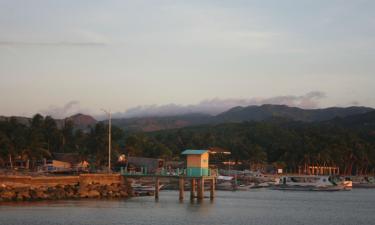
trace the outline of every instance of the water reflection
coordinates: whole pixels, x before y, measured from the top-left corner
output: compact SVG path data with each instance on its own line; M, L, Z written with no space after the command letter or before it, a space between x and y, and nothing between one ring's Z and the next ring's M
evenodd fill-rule
M314 225L319 224L354 224L358 225L367 224L373 224L375 217L373 210L375 203L375 190L354 190L350 192L324 193L300 192L286 192L267 190L258 190L247 192L217 192L217 198L211 201L208 197L201 201L189 198L182 201L178 201L178 192L169 191L161 192L158 201L151 197L142 197L125 200L83 200L61 201L20 202L0 203L0 224L9 225L19 225L23 224L38 225L61 225L70 224L81 225L118 224L153 224L158 225L181 224L185 225L196 224L204 225L221 224L283 224L287 225L300 224Z

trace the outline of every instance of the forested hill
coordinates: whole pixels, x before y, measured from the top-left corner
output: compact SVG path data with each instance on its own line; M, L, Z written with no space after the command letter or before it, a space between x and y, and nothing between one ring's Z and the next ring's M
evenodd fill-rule
M344 118L335 118L337 119L331 121L327 121L327 122L339 124L348 127L353 128L357 128L361 130L375 130L375 111L370 111L370 112L362 114L358 114L349 116Z
M232 122L255 121L260 121L268 119L272 117L279 117L288 118L296 121L313 122L330 120L336 117L346 117L352 115L363 114L374 110L373 108L365 107L350 107L344 108L334 107L322 109L303 109L295 107L291 107L284 105L263 105L261 106L235 107L226 112L220 114L215 117L215 121L219 123L226 122Z
M187 127L208 124L218 124L234 122L259 121L263 121L275 117L281 117L296 121L313 122L330 120L336 117L342 118L348 116L366 113L374 110L373 108L363 107L354 107L340 108L336 107L321 109L304 109L282 105L264 105L260 106L236 107L216 116L212 116L203 114L191 114L176 116L153 117L124 119L114 119L112 123L118 126L125 130L138 131L154 131Z
M149 132L187 127L210 124L215 124L230 123L234 122L239 123L249 121L261 121L270 120L271 118L280 117L290 120L308 122L327 121L336 118L342 118L353 115L361 115L375 110L373 108L365 107L350 107L344 108L334 107L322 109L304 109L282 105L264 105L260 106L236 107L215 116L199 113L194 113L182 115L168 116L159 117L155 116L151 117L129 118L116 118L112 119L112 124L126 131L140 131ZM93 127L98 122L92 116L81 114L77 114L63 119L55 119L56 123L59 128L63 127L66 121L73 121L73 126L77 129L82 129L87 131L89 127ZM31 120L30 118L22 117L13 117L19 122L28 126ZM10 118L0 116L0 121L9 119ZM103 123L108 123L105 119Z
M336 117L328 121L310 122L296 121L291 119L279 117L272 117L262 121L258 121L200 125L189 127L151 132L125 132L116 126L112 126L112 155L115 163L117 157L122 154L129 154L133 156L154 157L159 157L167 159L178 159L182 150L192 148L203 149L213 147L220 147L231 151L233 160L241 160L250 164L269 163L282 165L292 170L303 164L340 166L342 172L349 174L369 172L375 170L375 110L362 114L354 115L343 118ZM0 121L0 168L13 159L32 160L39 160L45 158L53 158L53 153L60 152L78 153L79 157L90 161L93 165L102 166L107 162L108 126L102 123L95 123L87 132L74 128L73 120L67 120L62 127L58 126L55 120L50 117L43 117L37 114L29 121L29 125L22 124L16 118Z
M149 132L161 130L181 128L186 127L199 125L204 124L209 124L213 122L213 116L205 114L195 113L193 114L179 115L175 116L153 117L132 118L126 119L113 119L112 122L115 125L127 131L140 131Z
M299 121L293 121L282 118L273 118L267 121L253 122L232 123L215 125L204 125L197 127L193 127L174 130L167 130L150 133L147 137L149 142L162 146L171 151L176 155L183 149L188 148L207 148L215 146L230 150L235 160L244 160L250 163L275 163L284 165L291 169L295 169L302 164L326 165L339 166L343 172L348 174L355 173L363 173L375 170L375 112L370 112L365 114L343 118L337 118L329 121L308 123Z

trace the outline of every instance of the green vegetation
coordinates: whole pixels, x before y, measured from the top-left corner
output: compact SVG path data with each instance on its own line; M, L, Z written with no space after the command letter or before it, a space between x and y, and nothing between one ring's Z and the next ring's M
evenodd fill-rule
M283 165L287 165L288 169L297 171L299 166L307 165L334 166L339 166L345 174L357 173L359 174L366 173L373 170L375 165L375 137L373 133L364 131L365 129L355 129L336 123L307 123L278 120L271 121L236 123L211 126L205 126L169 131L163 131L152 133L154 139L163 144L175 154L185 148L206 148L212 146L218 146L232 151L232 157L236 160L246 161L250 163L274 163Z
M87 132L74 128L74 123L70 120L65 120L63 126L59 129L54 119L50 117L43 117L37 113L31 120L29 126L20 123L14 118L0 122L0 166L4 166L8 162L12 168L14 160L40 160L44 158L52 158L52 153L78 153L82 160L87 160L98 166L103 165L108 159L107 153L108 145L108 127L102 123L98 123ZM124 137L123 131L116 127L112 127L113 147L113 156L120 154L120 145Z
M342 172L346 174L361 174L371 172L375 169L375 112L323 122L298 122L281 118L273 118L266 121L254 122L231 123L214 125L206 125L153 132L124 133L121 129L114 126L112 130L113 138L113 160L115 161L118 155L125 153L133 156L158 157L169 159L178 158L182 150L190 148L195 149L202 149L217 146L231 151L233 160L259 164L264 163L286 165L289 170L297 170L298 166L308 165L339 166ZM37 115L32 118L29 126L23 125L12 119L0 122L0 163L4 164L16 159L29 159L36 160L44 158L50 158L53 152L74 152L79 153L80 157L94 163L97 166L103 166L107 163L108 127L100 122L86 132L75 128L70 121L66 121L60 130L52 118Z

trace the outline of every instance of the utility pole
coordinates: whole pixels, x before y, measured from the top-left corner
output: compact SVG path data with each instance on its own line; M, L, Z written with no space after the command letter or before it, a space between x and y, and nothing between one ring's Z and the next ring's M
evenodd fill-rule
M108 173L111 173L111 113L109 109L109 111L102 109L100 110L104 111L107 114L109 122L108 123L109 127L108 125Z

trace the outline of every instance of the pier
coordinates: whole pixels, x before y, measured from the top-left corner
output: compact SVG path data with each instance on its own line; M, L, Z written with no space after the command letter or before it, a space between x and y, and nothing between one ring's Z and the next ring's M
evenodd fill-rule
M152 178L155 182L155 198L158 199L159 198L159 194L160 178L178 179L179 193L179 199L182 200L184 199L185 186L185 182L189 182L190 186L190 199L195 199L202 200L205 196L205 181L209 182L210 186L209 190L210 192L210 199L215 199L215 188L217 172L218 171L209 169L209 154L208 150L186 150L181 154L186 156L186 163L187 167L184 169L178 169L174 171L167 171L163 169L159 172L154 174L148 174L147 168L143 167L140 173L132 172L128 172L126 168L121 168L121 175L125 177L134 178L138 178L147 177Z
M215 197L216 174L217 174L216 170L208 170L209 174L206 176L189 176L186 168L181 170L178 169L173 172L167 172L163 170L160 173L150 174L147 173L147 169L142 168L141 172L127 172L126 168L122 168L120 173L123 177L128 178L151 178L154 180L155 188L155 199L159 199L159 192L160 180L163 178L173 179L178 181L179 200L185 200L185 185L188 181L190 188L190 199L196 199L200 200L204 199L205 195L204 196L205 190L205 183L209 182L209 188L210 196L209 194L210 199L214 199Z

